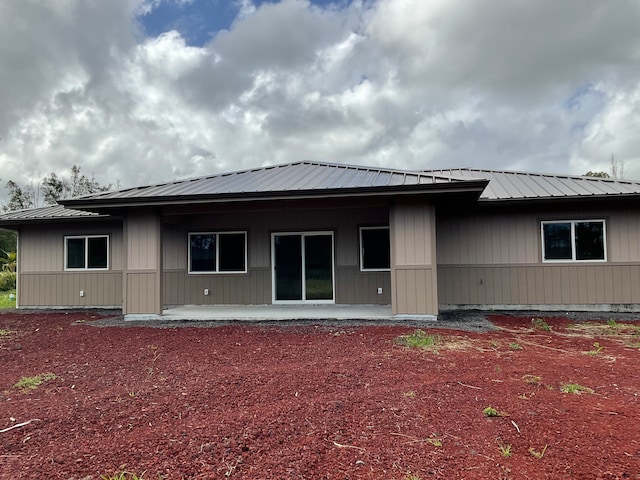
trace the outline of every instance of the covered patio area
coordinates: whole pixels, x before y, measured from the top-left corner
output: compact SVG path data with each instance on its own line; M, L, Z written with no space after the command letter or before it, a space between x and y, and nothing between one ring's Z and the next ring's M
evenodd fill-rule
M125 314L125 320L132 321L143 320L184 321L188 320L199 321L245 321L249 322L264 321L305 320L331 321L354 320L388 321L415 320L421 320L436 321L436 315L393 315L391 305L344 305L322 304L309 304L305 305L223 305L205 306L201 305L179 306L165 309L161 315L145 314Z

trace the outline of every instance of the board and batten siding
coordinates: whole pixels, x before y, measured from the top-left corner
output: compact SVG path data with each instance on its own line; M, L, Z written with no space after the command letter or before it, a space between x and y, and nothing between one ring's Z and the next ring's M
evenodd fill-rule
M436 262L435 211L434 207L422 201L417 201L397 199L390 213L391 255L391 279L393 303L393 313L401 315L437 315L438 311L437 274Z
M438 281L439 303L445 308L459 306L569 306L577 308L592 305L614 306L619 305L640 305L640 214L629 207L616 209L566 210L553 212L497 213L476 212L469 214L439 216L437 224L438 260ZM542 263L540 222L544 220L573 220L578 219L606 219L607 262L580 262Z
M124 221L124 236L127 261L123 287L126 294L123 309L123 314L161 314L163 309L162 296L162 271L161 220L159 215L154 211L129 211Z
M219 211L198 215L167 217L168 224L163 227L163 299L165 305L256 304L270 304L272 300L271 247L271 232L282 232L334 231L335 283L336 304L391 304L390 272L361 272L359 264L359 226L389 225L389 210L386 203L368 204L364 202L354 207L333 208L316 203L312 207L303 202L296 206L289 204L280 209L261 209L234 211ZM219 232L223 231L247 231L248 265L247 274L188 274L188 232ZM204 296L204 289L209 289L210 295ZM378 288L383 288L383 294L377 294Z
M18 306L23 307L57 306L64 307L118 307L122 305L122 295L123 241L121 224L117 222L95 222L85 221L81 223L67 223L61 222L54 225L22 226L19 233L18 266ZM109 235L109 271L64 271L64 237L78 235ZM80 290L85 294L80 297Z

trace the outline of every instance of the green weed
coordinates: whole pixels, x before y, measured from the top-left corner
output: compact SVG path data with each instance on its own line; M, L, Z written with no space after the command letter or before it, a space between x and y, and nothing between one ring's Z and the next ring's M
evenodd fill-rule
M494 417L503 416L503 414L493 407L490 406L483 409L483 413L485 417Z
M541 377L536 375L529 374L525 374L522 378L526 383L530 384L534 384L536 385L540 383L541 379Z
M404 478L404 480L421 480L421 478L417 475L413 475L415 474L408 473Z
M510 458L512 455L512 445L507 443L503 443L502 441L498 440L498 447L501 454L504 458Z
M600 354L604 347L600 346L599 342L595 342L593 343L594 349L586 352L585 353L589 355L596 355Z
M56 379L57 375L50 373L45 373L30 377L23 377L17 382L13 386L16 388L23 390L31 390L36 389L45 382Z
M551 328L546 321L541 318L533 318L532 320L532 324L535 329L546 331L551 331Z
M418 329L412 333L408 335L403 335L398 337L397 342L400 344L411 348L428 349L436 345L436 343L440 341L440 335L431 335L427 334L424 330Z
M509 348L513 350L521 350L524 348L518 343L512 342L514 343L509 343Z
M560 391L564 393L580 394L585 393L594 393L594 391L590 388L583 386L579 384L571 383L563 383L560 387Z
M529 447L529 452L534 458L538 459L542 459L549 445L545 445L541 451L538 451L532 447L530 449Z
M144 480L144 472L139 476L133 473L125 472L121 472L111 475L101 475L99 480Z
M426 440L432 445L436 447L442 447L443 443L442 444L442 439L440 438L435 434L434 434Z
M0 337L4 336L8 336L14 334L15 332L10 330L2 329L0 329Z

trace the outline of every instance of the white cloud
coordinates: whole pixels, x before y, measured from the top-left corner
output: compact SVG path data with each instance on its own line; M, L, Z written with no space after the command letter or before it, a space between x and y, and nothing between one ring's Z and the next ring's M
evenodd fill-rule
M597 0L516 2L505 0L456 2L448 0L382 0L323 8L302 0L288 0L256 6L247 0L237 2L241 11L233 23L202 47L189 46L175 30L154 38L144 38L134 15L157 4L141 0L69 0L56 2L7 0L0 3L0 86L0 177L25 182L54 170L63 174L75 163L104 183L118 180L124 186L280 162L309 159L415 168L467 166L575 173L607 168L611 153L624 162L626 175L640 178L640 28L640 7L636 0L603 3Z

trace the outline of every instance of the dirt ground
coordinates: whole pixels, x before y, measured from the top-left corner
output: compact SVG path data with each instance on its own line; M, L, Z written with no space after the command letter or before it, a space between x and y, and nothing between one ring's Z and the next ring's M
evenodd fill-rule
M147 326L115 326L92 312L25 313L0 313L0 478L100 479L126 472L148 479L371 479L405 480L446 479L640 479L640 324L621 320L580 322L556 316L533 322L530 315L488 317L496 329L483 332L424 328L434 345L424 349L404 347L397 338L414 332L415 326L301 325L229 325L213 327L152 328ZM24 377L39 379L42 384L27 386ZM583 387L580 393L563 392Z

